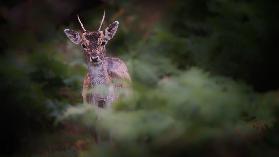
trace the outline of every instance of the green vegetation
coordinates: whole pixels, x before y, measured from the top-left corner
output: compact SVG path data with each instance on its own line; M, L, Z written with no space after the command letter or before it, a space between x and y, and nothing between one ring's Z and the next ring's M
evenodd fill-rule
M275 40L278 35L277 8L279 2L224 0L193 0L177 1L165 0L160 3L147 1L73 1L65 2L61 1L23 2L13 0L8 2L1 2L1 38L0 80L2 123L4 127L1 138L3 151L0 155L11 156L49 156L54 157L71 156L75 157L104 156L227 156L278 156L278 115L279 108L277 67L279 62L276 60L279 56L275 53L278 47ZM133 80L132 91L127 91L130 95L119 100L111 110L100 110L82 103L81 93L83 76L87 73L81 49L70 42L63 33L64 28L80 29L75 18L76 13L80 14L87 29L92 30L97 29L103 8L107 13L106 25L116 19L120 21L120 26L115 38L108 45L109 55L120 57L126 62ZM113 144L107 142L97 145L93 142L92 132L95 127L105 136L111 136Z

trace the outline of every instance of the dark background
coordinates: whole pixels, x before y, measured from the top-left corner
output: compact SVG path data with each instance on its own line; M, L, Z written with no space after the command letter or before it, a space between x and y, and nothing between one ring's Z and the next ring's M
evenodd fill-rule
M1 56L0 61L1 127L1 154L15 156L43 155L48 156L81 156L80 149L76 144L81 135L77 133L70 136L66 130L74 130L72 125L66 126L55 120L70 106L78 106L82 101L80 92L82 88L82 79L86 72L85 66L80 48L70 43L62 31L66 28L81 30L75 15L79 14L86 28L93 31L97 29L104 9L107 15L104 26L118 19L120 24L116 37L108 45L109 55L121 57L127 64L136 90L140 96L133 101L137 105L131 110L149 110L149 103L155 111L161 109L158 104L166 104L182 112L181 115L175 114L175 121L183 120L183 127L188 121L182 115L187 115L188 111L175 107L176 101L163 100L164 94L160 95L153 88L160 90L160 82L170 79L175 82L183 81L178 89L175 85L166 86L166 91L170 90L182 98L189 92L196 90L196 85L203 91L212 91L213 97L207 104L223 104L215 108L227 108L226 104L237 99L241 105L232 107L241 110L206 110L205 114L216 118L209 123L195 121L200 118L204 119L204 115L195 119L192 125L203 131L197 137L209 133L209 138L187 142L191 133L180 134L173 140L164 143L164 140L150 144L142 144L140 139L134 147L143 146L143 150L133 152L133 144L123 156L138 155L148 155L152 156L161 155L168 156L203 155L213 152L213 156L259 156L265 153L271 156L279 155L278 150L278 98L279 77L278 73L279 61L278 47L279 25L279 6L278 1L272 0L167 0L158 1L138 0L95 0L43 0L39 1L31 0L1 0L0 5L0 44ZM226 118L220 118L227 113L240 116L228 122L236 124L246 122L255 130L244 137L234 140L235 135L223 135L223 131L232 128L220 127L227 124ZM191 98L184 98L182 104L189 104L193 101L203 99L203 95L198 92ZM215 125L222 133L221 137L210 134L210 128ZM258 105L252 109L248 107L241 111L246 101ZM199 87L193 80L208 82L209 86ZM103 149L95 146L89 153L99 152ZM217 92L216 88L229 93L225 96ZM75 143L65 144L68 138L74 138ZM62 150L65 154L53 153L58 150ZM152 132L152 129L146 128L145 132ZM184 91L183 80L187 80ZM191 105L200 107L198 102ZM125 152L123 148L119 148L119 152ZM124 101L123 109L128 108ZM118 156L114 151L111 156ZM153 139L165 138L161 136ZM180 145L173 148L173 144ZM187 83L188 79L194 82ZM248 90L249 95L243 90Z

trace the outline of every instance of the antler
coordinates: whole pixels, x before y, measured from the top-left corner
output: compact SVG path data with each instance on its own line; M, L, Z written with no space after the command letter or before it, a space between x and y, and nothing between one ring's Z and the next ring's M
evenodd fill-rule
M86 32L86 30L83 25L79 17L79 15L77 15L78 20L84 32Z
M100 24L98 31L100 31L101 28L105 18L105 9L104 11L101 23Z

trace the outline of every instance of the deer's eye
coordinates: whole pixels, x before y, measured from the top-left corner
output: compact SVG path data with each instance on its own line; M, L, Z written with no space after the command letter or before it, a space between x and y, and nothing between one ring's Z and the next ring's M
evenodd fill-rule
M100 44L103 46L107 43L104 41Z
M86 48L86 45L85 44L81 44L82 47L85 48Z

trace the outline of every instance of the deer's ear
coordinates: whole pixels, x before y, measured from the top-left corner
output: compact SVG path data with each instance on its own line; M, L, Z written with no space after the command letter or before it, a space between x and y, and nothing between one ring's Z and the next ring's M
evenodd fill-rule
M105 29L104 34L105 38L107 41L112 39L117 31L119 23L118 21L115 21L112 23Z
M64 32L69 39L74 43L76 44L80 44L81 40L80 34L76 31L68 29L64 29Z

